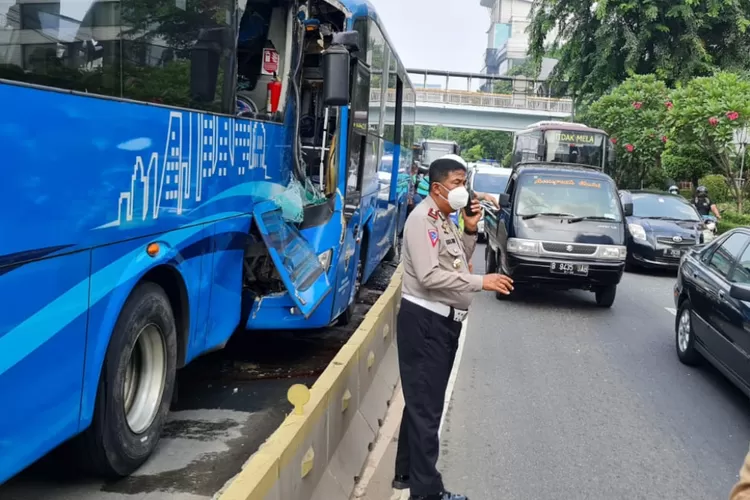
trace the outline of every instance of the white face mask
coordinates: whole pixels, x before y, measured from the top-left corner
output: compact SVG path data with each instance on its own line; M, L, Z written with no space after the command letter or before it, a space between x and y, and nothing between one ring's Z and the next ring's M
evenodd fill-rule
M447 198L443 197L448 202L450 206L454 211L459 210L467 206L469 199L469 192L464 186L460 186L450 190L441 184L439 185L448 191L448 195Z

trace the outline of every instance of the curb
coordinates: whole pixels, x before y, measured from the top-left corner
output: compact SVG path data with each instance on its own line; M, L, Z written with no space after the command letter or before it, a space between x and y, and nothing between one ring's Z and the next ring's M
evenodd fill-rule
M358 328L309 390L303 386L291 386L288 396L295 409L247 462L242 471L213 497L218 500L349 500L378 432L399 379L395 338L397 313L400 303L403 269L399 266L386 290L371 308Z

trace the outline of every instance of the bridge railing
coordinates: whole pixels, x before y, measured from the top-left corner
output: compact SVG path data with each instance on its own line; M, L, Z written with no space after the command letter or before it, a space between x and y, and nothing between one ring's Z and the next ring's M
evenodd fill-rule
M569 99L559 99L543 97L521 93L505 94L499 94L456 90L450 89L446 90L440 89L420 89L416 91L416 104L439 104L476 107L500 109L522 109L536 111L567 113L573 113L573 102ZM372 90L370 96L370 104L380 103L381 95L380 90ZM387 103L396 103L396 89L389 89L387 96Z

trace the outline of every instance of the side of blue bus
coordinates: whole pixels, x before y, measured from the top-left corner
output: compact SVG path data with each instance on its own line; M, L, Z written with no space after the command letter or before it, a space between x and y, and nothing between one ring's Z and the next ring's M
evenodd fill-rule
M389 254L404 224L415 107L413 87L369 3L347 0L348 13L336 12L337 1L311 0L305 27L315 24L315 16L341 30L359 30L361 47L352 59L352 104L331 110L333 130L323 136L318 198L304 205L302 222L291 222L283 206L300 195L294 182L304 183L318 167L298 160L304 90L296 93L287 77L280 112L236 117L236 86L226 83L238 77L237 29L250 9L239 10L234 0L207 0L200 5L158 2L161 26L134 0L69 0L37 4L0 0L9 36L0 41L0 98L6 104L0 119L4 150L0 195L0 301L0 462L0 483L74 435L104 475L124 475L138 467L154 449L171 399L175 371L203 353L222 347L237 328L317 328L347 315L358 287ZM302 47L298 18L280 2L269 11L261 45L276 41L279 69L293 69ZM207 24L224 31L215 41L221 61L211 99L197 99L191 80L201 59L187 48L204 35Z

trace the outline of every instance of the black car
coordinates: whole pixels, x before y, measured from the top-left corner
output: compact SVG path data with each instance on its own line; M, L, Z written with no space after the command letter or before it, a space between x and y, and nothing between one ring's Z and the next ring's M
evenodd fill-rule
M694 207L686 200L678 195L641 191L620 191L620 196L623 203L633 203L633 214L627 217L627 262L629 267L660 268L677 268L681 257L686 250L703 242L703 224L702 219Z
M692 366L704 358L722 372L750 397L750 228L738 228L723 235L704 247L696 248L686 253L679 267L677 279L674 289L674 297L677 310L675 325L676 352L681 362Z
M625 264L625 215L630 214L630 205L621 205L614 182L609 176L595 169L563 164L525 164L514 169L505 191L500 197L501 210L486 210L485 215L485 227L488 243L486 249L486 270L491 273L498 269L512 277L516 288L537 287L590 290L595 293L597 306L612 307Z

